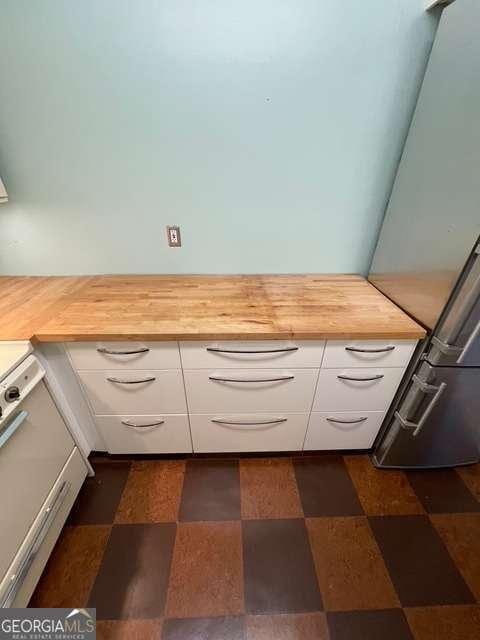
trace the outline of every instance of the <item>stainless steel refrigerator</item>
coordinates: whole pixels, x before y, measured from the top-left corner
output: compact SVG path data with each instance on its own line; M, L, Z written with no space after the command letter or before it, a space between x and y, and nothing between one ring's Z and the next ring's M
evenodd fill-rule
M445 467L472 463L480 460L480 67L480 2L476 0L457 0L443 12L372 264L368 280L427 329L427 337L419 346L376 440L372 458L378 467L421 468Z

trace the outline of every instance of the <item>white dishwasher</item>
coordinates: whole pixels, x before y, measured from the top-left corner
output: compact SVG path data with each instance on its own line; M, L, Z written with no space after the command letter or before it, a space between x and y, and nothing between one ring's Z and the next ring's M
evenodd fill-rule
M0 382L0 511L1 515L0 536L0 606L26 606L73 503L87 474L87 467L44 382L45 371L35 356L29 355Z

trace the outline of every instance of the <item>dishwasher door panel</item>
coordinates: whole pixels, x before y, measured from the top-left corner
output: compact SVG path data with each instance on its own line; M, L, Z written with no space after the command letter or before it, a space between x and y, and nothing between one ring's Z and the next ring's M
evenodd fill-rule
M0 528L0 576L5 573L46 498L74 447L74 442L42 380L30 393L0 428L0 512L2 516L2 524Z

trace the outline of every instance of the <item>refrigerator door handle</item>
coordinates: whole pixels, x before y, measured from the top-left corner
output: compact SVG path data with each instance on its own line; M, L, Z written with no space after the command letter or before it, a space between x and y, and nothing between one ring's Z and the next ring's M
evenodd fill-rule
M443 382L438 386L430 385L419 379L415 374L412 379L422 392L429 394L433 394L432 400L430 402L418 422L411 421L402 416L397 410L394 415L404 429L414 430L412 436L416 437L420 432L430 414L436 405L447 386L447 383Z
M460 296L458 300L453 306L450 315L451 320L445 327L441 327L438 335L432 337L432 344L437 348L439 352L449 357L456 357L456 363L460 365L463 361L469 348L470 348L480 331L480 321L476 326L464 345L460 345L454 344L458 339L465 324L468 320L471 312L480 294L480 241L476 247L473 254L473 261L470 267L470 275L462 287L468 291L464 297Z
M462 363L467 355L469 350L476 340L480 333L480 319L475 327L473 331L470 335L465 345L461 351L457 361L458 364L462 364Z
M464 348L456 346L443 341L436 336L432 336L432 342L438 349L442 354L449 356L459 356L462 352Z

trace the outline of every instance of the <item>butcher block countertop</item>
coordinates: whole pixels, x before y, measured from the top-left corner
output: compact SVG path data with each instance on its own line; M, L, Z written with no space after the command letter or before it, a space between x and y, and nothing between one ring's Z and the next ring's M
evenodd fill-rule
M0 277L0 340L31 340L43 342L98 340L166 340L289 339L420 339L426 334L424 330L359 275L284 275L194 276L172 275L128 276L45 277Z

